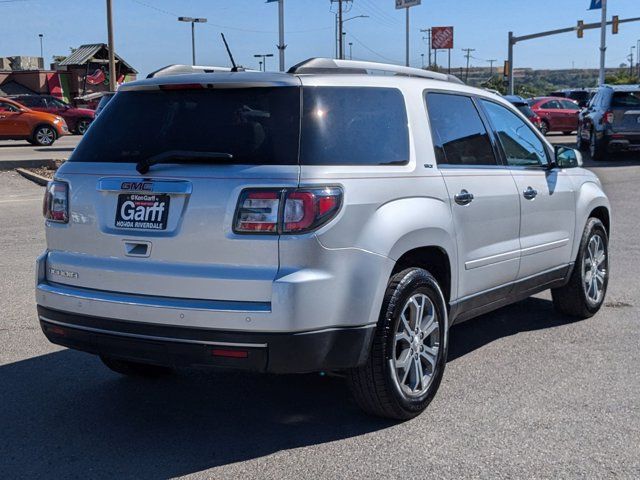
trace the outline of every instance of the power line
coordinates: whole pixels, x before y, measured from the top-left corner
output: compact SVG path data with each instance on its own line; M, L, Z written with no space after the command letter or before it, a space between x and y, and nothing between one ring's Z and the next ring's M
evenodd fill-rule
M387 61L391 62L395 64L401 63L394 59L392 59L381 54L372 49L365 44L354 35L350 33L350 37L354 39L358 44L367 50L371 53Z

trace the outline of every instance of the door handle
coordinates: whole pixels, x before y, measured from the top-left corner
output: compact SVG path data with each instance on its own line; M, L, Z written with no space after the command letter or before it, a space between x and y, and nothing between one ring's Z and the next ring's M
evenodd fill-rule
M535 198L537 196L538 192L530 186L523 192L523 195L526 199L531 200Z
M475 196L467 191L468 190L463 189L459 193L454 196L454 199L457 204L462 205L467 205L473 201L474 197Z

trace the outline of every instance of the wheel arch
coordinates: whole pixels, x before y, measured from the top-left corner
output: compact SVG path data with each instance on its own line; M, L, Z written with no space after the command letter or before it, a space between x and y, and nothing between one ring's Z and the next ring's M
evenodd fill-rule
M609 237L611 230L611 213L609 200L599 184L593 181L587 181L582 184L577 192L576 225L572 253L572 260L577 257L581 237L589 218L594 217L602 221Z
M414 267L423 268L431 273L435 278L440 286L448 304L451 297L451 281L452 277L451 260L448 254L442 247L436 246L426 246L412 249L404 253L396 262L391 275L393 275L407 268Z
M31 130L31 133L30 138L34 138L35 137L35 133L38 129L38 128L46 126L46 127L50 127L54 132L56 140L58 138L59 138L58 132L56 128L53 124L43 121L36 123Z

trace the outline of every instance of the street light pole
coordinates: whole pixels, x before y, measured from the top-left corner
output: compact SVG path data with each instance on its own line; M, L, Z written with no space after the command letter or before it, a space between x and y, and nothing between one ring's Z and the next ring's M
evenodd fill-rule
M45 36L41 33L37 36L39 36L40 46L40 51L41 55L40 55L43 60L43 65L44 63L43 45L43 36Z
M607 19L607 0L602 0L601 11L602 9L601 26L601 35L600 58L599 85L603 85L605 82L605 71L606 49L606 41Z
M340 45L341 50L340 51L339 58L344 59L345 55L345 48L346 32L343 32L344 28L342 28L341 42ZM342 25L348 21L353 20L359 18L369 18L369 15L358 15L345 19L344 18L341 22Z
M631 46L630 51L630 77L633 77L634 67L634 48L635 50L636 46Z
M106 0L107 16L108 42L108 49L109 71L109 87L110 91L115 92L116 88L116 80L115 58L114 37L113 30L112 7L112 0Z
M351 61L353 58L352 54L352 50L353 42L349 42L349 56Z
M254 58L262 58L262 61L260 62L261 68L262 71L266 71L266 58L270 58L274 56L273 54L254 54Z
M178 21L184 22L191 23L192 57L192 65L196 65L196 58L195 37L195 23L206 23L208 20L205 18L182 17L178 17Z

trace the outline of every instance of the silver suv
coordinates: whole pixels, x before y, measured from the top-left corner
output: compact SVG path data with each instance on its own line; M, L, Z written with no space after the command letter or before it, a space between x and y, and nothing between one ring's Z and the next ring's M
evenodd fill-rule
M501 97L462 84L446 75L374 63L311 59L282 74L238 72L166 76L123 85L46 189L45 202L47 249L38 259L36 295L41 328L51 342L98 355L109 368L127 375L158 375L180 366L218 366L278 373L344 371L358 405L371 414L405 420L422 412L436 393L445 367L450 326L550 288L558 311L583 318L598 312L607 291L610 207L597 176L581 167L580 153L564 147L552 148L529 121Z

